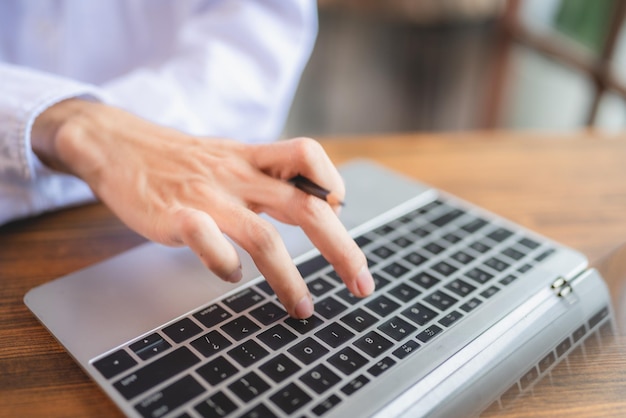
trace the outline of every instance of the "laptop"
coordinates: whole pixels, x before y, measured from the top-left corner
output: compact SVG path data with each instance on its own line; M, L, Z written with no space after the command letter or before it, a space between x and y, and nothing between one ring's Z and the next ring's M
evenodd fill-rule
M319 417L371 416L375 417L468 416L503 406L503 400L522 393L572 351L603 330L612 329L612 314L607 286L582 254L449 194L413 180L367 160L357 160L340 167L348 192L341 218L367 256L377 286L374 294L364 299L353 298L331 267L297 228L276 223L313 296L316 312L307 320L290 319L246 253L240 252L245 280L235 286L213 276L189 250L148 243L116 257L32 289L25 295L25 304L124 414L133 417Z

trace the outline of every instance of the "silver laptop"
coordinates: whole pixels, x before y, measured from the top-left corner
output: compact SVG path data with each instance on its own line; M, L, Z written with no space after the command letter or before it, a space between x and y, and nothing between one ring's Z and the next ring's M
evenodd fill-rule
M240 251L245 279L237 286L215 278L188 249L167 248L151 242L114 258L32 289L25 297L25 304L128 417L225 417L466 416L502 405L504 397L523 393L570 352L603 329L610 329L612 313L606 285L583 255L466 202L360 159L341 167L348 193L342 219L366 254L377 285L375 293L363 300L352 297L331 267L298 229L277 224L315 300L315 315L307 320L290 319L245 252Z

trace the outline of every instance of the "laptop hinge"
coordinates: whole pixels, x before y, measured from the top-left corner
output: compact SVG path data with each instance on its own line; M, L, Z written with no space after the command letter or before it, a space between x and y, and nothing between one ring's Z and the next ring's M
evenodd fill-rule
M569 283L568 280L561 276L560 276L552 282L551 287L554 291L557 296L564 298L572 292L572 288Z

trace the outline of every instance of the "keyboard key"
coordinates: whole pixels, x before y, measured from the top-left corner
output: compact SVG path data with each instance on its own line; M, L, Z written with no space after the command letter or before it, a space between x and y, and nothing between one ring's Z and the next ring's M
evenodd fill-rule
M340 346L346 342L354 336L354 333L350 331L338 323L334 322L319 331L314 334L331 347L336 348Z
M390 276L394 278L399 278L408 272L409 270L408 268L396 262L394 262L384 267L382 270Z
M144 417L149 418L162 415L162 411L170 411L175 409L199 395L205 391L204 387L191 376L186 376L181 379L162 389L157 392L150 395L147 398L135 405L137 412Z
M512 274L510 274L508 275L499 281L502 285L507 285L511 283L518 277Z
M307 365L312 363L320 358L329 351L326 348L312 338L307 338L305 339L289 349L288 352L291 354L303 363Z
M388 234L394 231L394 229L391 225L387 224L377 228L374 232L378 234L383 236Z
M239 313L256 304L260 302L264 299L261 295L251 288L246 288L239 292L224 299L223 303L235 312Z
M393 355L400 359L404 359L405 358L417 350L420 346L421 345L416 342L411 340L409 340L393 352Z
M263 332L258 335L258 339L260 340L273 350L277 350L283 347L296 339L296 335L280 324L278 324Z
M466 276L478 283L480 284L484 284L485 283L494 277L492 274L488 273L483 270L478 268L475 268L466 273Z
M476 232L477 231L489 223L485 220L480 218L476 218L471 221L467 223L463 226L461 228L467 232L472 233Z
M466 296L472 292L476 289L476 287L460 279L457 279L444 286L449 290L453 292L462 297Z
M317 417L322 416L330 410L341 402L341 400L338 396L333 394L322 402L313 408L312 411Z
M119 391L122 396L128 400L146 391L198 363L201 360L193 354L187 347L181 347L151 363L120 379L114 383L114 387Z
M322 394L340 381L342 379L321 363L319 365L308 371L300 377L301 381L318 394Z
M260 370L273 380L274 382L279 383L283 381L299 371L301 368L284 354L279 354L260 366Z
M130 345L129 348L137 354L137 356L144 360L148 360L148 359L157 355L171 348L171 344L164 340L162 336L157 333L155 333L145 337L138 341Z
M124 350L121 349L93 363L94 367L106 378L111 378L129 369L138 363Z
M271 296L275 295L275 293L267 281L262 281L256 285L256 289L257 288L266 294L266 295Z
M271 401L278 406L281 410L287 414L291 414L307 403L311 401L311 397L308 395L294 383L291 383L278 391L270 397Z
M211 331L203 336L191 342L191 345L207 358L218 352L231 345L232 343L225 337L217 331Z
M373 241L365 235L363 235L354 239L357 245L361 248L365 247L367 245Z
M525 273L532 269L533 267L532 265L527 263L518 268L517 271L520 273Z
M331 296L315 303L315 311L327 319L331 319L342 312L348 308L343 304Z
M354 345L367 354L373 358L375 358L393 346L393 343L374 331L371 331L355 341Z
M232 316L232 314L228 313L224 308L216 304L214 304L194 314L193 316L206 327L210 328L224 321Z
M247 411L242 415L238 418L278 418L278 416L273 413L265 404L260 404Z
M412 300L416 297L422 293L409 285L403 283L390 290L389 293L394 296L398 299L403 302L408 302Z
M404 259L415 266L418 266L422 264L429 259L419 253L414 251L405 256Z
M336 271L332 270L328 272L327 271L326 276L331 279L338 284L343 284L343 281Z
M431 221L431 223L438 227L442 227L466 213L462 210L460 209L454 209L449 212Z
M553 248L551 248L547 250L536 256L534 260L538 262L540 262L544 260L557 251Z
M331 356L328 360L328 362L340 371L346 375L349 375L360 369L362 367L367 364L366 358L359 354L353 349L350 347L345 347L335 354Z
M310 293L316 296L320 296L326 293L335 288L335 286L321 278L317 278L307 283Z
M508 238L513 235L513 232L507 229L503 228L498 228L487 235L487 238L488 237L494 241L498 242L502 242L506 240Z
M423 227L417 227L419 228L414 228L411 232L421 238L428 236L431 232L427 229Z
M450 307L454 305L458 300L454 298L441 291L437 291L425 297L425 301L426 301L433 306L443 311L447 310Z
M436 317L437 313L421 304L422 303L416 303L411 307L407 309L402 312L405 317L412 321L421 326L425 324Z
M442 331L442 328L441 328L436 325L431 325L425 329L420 333L417 335L417 339L424 343L425 343L431 339Z
M189 318L183 318L183 319L167 327L163 328L163 332L171 339L176 343L180 343L200 333L202 330L198 325Z
M461 305L460 309L466 312L470 312L482 303L482 301L476 298L472 298L472 299L465 303L466 304Z
M236 405L228 396L221 392L217 392L201 403L195 406L195 410L203 417L209 418L222 417L226 416L237 409Z
M349 305L353 305L359 302L361 299L353 295L347 288L343 288L343 289L337 292L336 295L346 302Z
M470 245L470 249L471 248L480 253L485 253L491 249L491 246L481 241L476 241Z
M245 316L240 316L229 322L221 326L221 329L229 335L234 339L238 341L248 337L249 336L261 328L252 321L252 320Z
M440 320L439 323L446 327L449 327L463 316L462 314L456 311L452 311L447 315Z
M489 298L497 293L499 290L500 289L495 286L491 286L479 294L486 299Z
M267 302L267 303L251 311L250 310L250 315L256 319L260 322L265 325L269 325L286 316L287 316L286 311L282 308L271 302Z
M522 252L515 249L515 248L510 247L502 251L502 254L512 259L517 261L521 259L526 255Z
M460 263L464 265L468 264L474 260L475 258L463 251L459 251L452 255L453 259Z
M375 286L376 291L377 290L381 289L390 283L390 281L384 278L378 273L372 273L373 278Z
M410 279L413 282L425 289L429 289L440 281L440 280L436 278L432 275L425 272L421 272L416 275Z
M269 384L255 373L251 372L236 380L228 386L231 391L244 402L249 402L266 391L270 388Z
M433 265L431 268L435 271L446 277L451 275L457 271L458 269L450 264L444 261L442 261Z
M412 241L406 237L404 236L400 236L392 241L394 244L401 248L405 248L411 245L412 243Z
M530 249L534 249L540 246L540 243L529 238L523 238L519 240L519 242L520 244Z
M376 318L362 309L358 307L357 309L349 313L341 318L342 323L343 322L356 331L360 332L368 328L372 325L377 322Z
M367 303L366 306L381 317L385 317L389 315L401 306L387 297L382 295Z
M255 363L269 354L266 350L259 345L255 340L249 340L229 351L228 350L228 354L243 367L247 367Z
M436 255L440 253L446 249L442 246L436 243L432 242L424 246L424 249L435 255Z
M309 260L303 262L297 265L297 267L302 277L305 278L310 275L321 270L329 265L329 264L321 254Z
M352 380L341 388L341 391L348 396L353 394L366 385L369 381L369 379L363 375L359 375Z
M238 369L222 356L220 356L206 364L196 370L199 375L212 385L216 385L237 373Z
M505 270L509 267L509 264L495 257L492 257L484 263L484 264L493 269L499 272L501 272Z
M389 357L385 357L368 369L369 373L376 377L380 375L390 368L391 367L396 364L396 361Z
M377 328L390 337L397 341L400 341L404 339L414 331L417 328L399 317L394 317Z
M309 318L305 319L297 319L290 317L285 320L285 323L295 330L300 334L305 334L323 324L323 321L317 316L314 315Z
M461 238L459 235L452 233L448 233L443 236L443 239L447 241L452 244L456 243L462 240L462 236Z
M371 251L374 254L381 259L384 260L393 255L394 251L385 246L381 246Z

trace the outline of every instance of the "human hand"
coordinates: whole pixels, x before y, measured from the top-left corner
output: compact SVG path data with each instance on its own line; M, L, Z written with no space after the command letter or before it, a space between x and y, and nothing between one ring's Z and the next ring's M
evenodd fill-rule
M50 167L76 175L87 182L94 192L128 226L149 239L170 246L188 245L208 268L224 280L235 282L242 277L238 255L223 233L248 252L291 316L304 319L314 313L310 294L277 231L257 214L263 212L283 222L300 226L323 255L333 266L351 292L360 297L370 294L374 287L365 256L348 234L329 204L290 185L287 180L297 175L302 175L330 190L343 200L345 192L341 178L320 144L311 139L302 138L269 144L249 145L225 139L199 138L153 124L124 111L102 104L73 99L54 105L40 115L33 126L32 145L35 152Z

